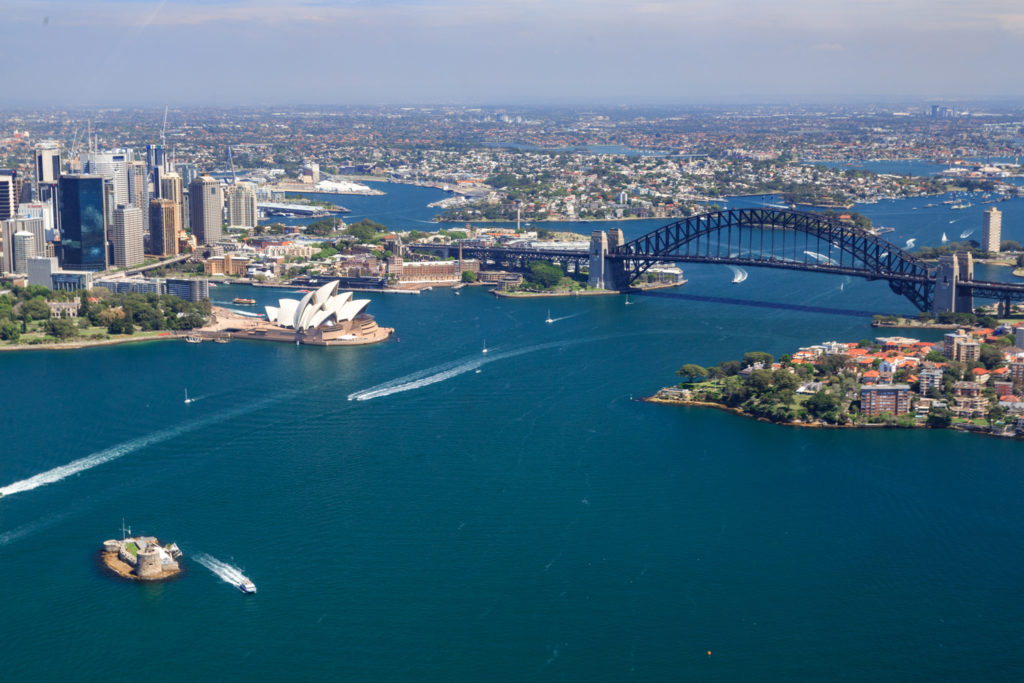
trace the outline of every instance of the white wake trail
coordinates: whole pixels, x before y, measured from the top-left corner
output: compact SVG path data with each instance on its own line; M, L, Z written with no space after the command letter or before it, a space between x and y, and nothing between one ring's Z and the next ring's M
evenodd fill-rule
M581 343L586 340L551 342L526 347L501 353L491 353L487 356L469 357L432 367L362 390L351 393L346 398L350 401L362 401L369 400L416 389L440 382L479 368L485 364L541 350Z
M222 422L255 410L275 400L281 400L282 398L264 399L252 404L232 409L222 413L190 421L177 427L161 430L147 436L133 439L24 479L0 488L0 493L5 497L55 483L82 472L153 445L218 422Z
M820 261L820 262L827 263L831 265L838 265L838 262L831 258L826 255L811 251L805 250L804 253Z
M224 581L235 586L247 579L241 569L217 559L205 553L199 553L193 556L195 560L207 568L213 573Z

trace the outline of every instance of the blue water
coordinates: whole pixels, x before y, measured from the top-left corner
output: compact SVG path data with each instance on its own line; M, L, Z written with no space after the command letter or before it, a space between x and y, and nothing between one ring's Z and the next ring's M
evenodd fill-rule
M141 673L151 680L331 679L408 681L635 680L1018 680L1024 672L1020 633L1024 455L1020 443L944 432L794 430L716 412L631 402L672 381L684 361L710 365L756 348L778 355L821 340L873 337L868 318L759 307L755 301L794 302L853 310L911 310L883 284L796 272L752 270L747 282L735 286L726 267L688 267L684 293L750 299L752 305L718 305L669 297L593 297L523 301L499 300L479 288L430 291L418 296L369 294L371 312L401 339L369 347L328 349L236 340L225 345L160 342L77 351L0 354L0 413L6 416L0 476L0 587L0 680L87 680ZM106 577L94 563L99 543L117 534L123 516L135 531L179 542L190 558L204 552L244 570L260 591L246 597L192 560L181 579L142 587ZM266 304L295 291L222 285L213 290L216 303L244 294ZM925 234L932 225L880 203L901 234ZM76 472L43 484L34 475L83 459ZM394 211L414 217L421 208L394 204ZM629 221L623 230L638 235L644 224Z
M930 176L935 175L950 167L949 166L919 159L913 160L862 160L840 161L816 161L807 163L843 170L853 169L870 171L875 173L899 175Z

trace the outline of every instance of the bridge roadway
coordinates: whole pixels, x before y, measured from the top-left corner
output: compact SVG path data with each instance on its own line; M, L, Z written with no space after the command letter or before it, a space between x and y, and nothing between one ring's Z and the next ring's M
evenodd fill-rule
M822 214L764 207L751 209L731 209L694 216L664 226L626 243L620 230L594 233L589 250L546 250L542 248L462 247L462 256L487 260L513 268L526 268L529 261L540 260L572 266L578 271L586 262L594 281L595 267L604 279L594 285L624 291L654 263L700 263L775 268L852 276L872 280L886 280L894 292L908 298L919 310L953 310L951 301L973 297L997 300L1007 311L1011 302L1024 300L1024 284L955 279L950 287L948 273L937 287L937 269L876 234ZM458 246L414 245L413 249L456 257Z

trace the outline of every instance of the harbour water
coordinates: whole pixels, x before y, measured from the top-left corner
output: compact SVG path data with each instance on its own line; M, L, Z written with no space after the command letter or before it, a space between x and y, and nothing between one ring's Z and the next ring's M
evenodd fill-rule
M798 430L750 421L717 411L652 405L631 401L671 382L682 362L710 365L754 349L780 354L821 340L873 337L868 318L756 306L756 301L795 302L840 309L911 312L884 284L802 273L751 269L747 281L733 286L728 268L687 266L684 293L750 299L752 305L728 306L665 297L593 297L522 301L498 300L477 287L404 296L370 294L370 311L401 339L370 347L323 348L234 341L226 345L159 342L67 352L0 353L0 410L6 417L0 471L0 680L83 680L142 670L150 680L324 679L412 681L495 680L1017 680L1024 671L1024 651L1020 647L1024 450L1019 442L936 431ZM136 532L177 541L186 555L183 577L157 586L122 583L102 573L94 557L101 541L118 534L122 516ZM884 204L869 206L903 240L935 231L922 212ZM257 595L244 596L193 558L201 554L242 572L260 587ZM262 305L295 291L219 286L216 302L252 295ZM1004 218L1005 239L1018 239L1018 221ZM420 216L417 203L392 210Z

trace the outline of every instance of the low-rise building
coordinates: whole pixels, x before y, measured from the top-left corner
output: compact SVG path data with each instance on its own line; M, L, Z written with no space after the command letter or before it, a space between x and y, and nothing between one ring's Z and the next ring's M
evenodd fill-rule
M975 382L961 381L953 384L954 404L951 409L955 416L965 418L984 417L988 412L988 401L983 394L981 385Z

